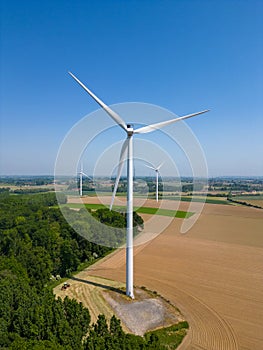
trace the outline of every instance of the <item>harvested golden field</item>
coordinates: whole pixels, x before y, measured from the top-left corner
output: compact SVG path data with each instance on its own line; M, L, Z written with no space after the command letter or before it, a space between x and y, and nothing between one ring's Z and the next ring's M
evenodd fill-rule
M105 279L100 278L92 276L87 279L87 275L86 270L82 271L76 276L68 280L70 287L66 290L61 289L62 284L54 288L54 293L57 297L61 297L62 299L66 296L77 300L83 303L83 305L89 309L91 318L91 323L96 323L98 315L103 313L109 321L114 313L110 307L105 301L104 296L100 292L103 286L107 283L107 290L113 289L119 289L117 290L125 289L125 284L120 282L116 282L111 280L107 280L105 284ZM127 331L129 330L125 329Z
M249 204L260 206L263 208L263 200L247 200L245 201Z
M249 204L261 207L262 209L263 207L263 196L262 194L260 195L250 195L234 196L232 199L235 201L240 201L240 202Z
M263 209L263 199L244 199L243 201L249 204L262 207ZM242 202L242 199L238 199L241 200Z
M257 350L263 349L263 281L262 277L263 257L263 211L255 208L210 204L206 204L202 213L197 222L187 234L183 235L179 232L182 219L175 218L171 223L161 234L151 241L134 249L135 272L134 281L136 286L145 286L149 289L158 291L161 295L179 307L190 324L190 332L179 349L189 349L226 350L230 349ZM94 265L81 274L83 279L87 278L91 275L99 276L125 282L125 250L118 250L117 252ZM151 218L150 215L144 215L146 230ZM181 203L180 210L187 210L188 203ZM173 201L164 201L168 209L173 205ZM155 201L148 201L145 205L154 207ZM87 202L94 202L96 198L87 198ZM160 222L168 218L159 217Z

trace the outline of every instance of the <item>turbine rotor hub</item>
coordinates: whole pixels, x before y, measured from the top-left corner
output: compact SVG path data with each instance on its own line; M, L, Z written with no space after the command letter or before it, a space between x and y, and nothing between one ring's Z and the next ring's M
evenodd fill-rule
M131 124L127 124L127 132L128 136L132 136L134 132L133 125Z

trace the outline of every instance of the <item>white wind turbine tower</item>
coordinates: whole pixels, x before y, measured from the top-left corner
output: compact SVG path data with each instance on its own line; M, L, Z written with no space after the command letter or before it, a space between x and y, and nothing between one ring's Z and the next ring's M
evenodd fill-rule
M163 164L162 162L158 167L155 168L155 167L150 166L146 165L146 167L147 167L154 170L156 173L156 200L158 203L158 199L159 183L158 179L159 175L159 171Z
M89 179L91 179L87 174L83 172L83 165L81 162L81 166L79 174L80 178L80 187L79 192L81 197L83 193L82 189L83 187L83 176L85 176Z
M173 123L207 112L209 110L204 110L199 112L187 115L166 121L161 122L138 128L134 130L132 124L126 124L120 116L102 101L91 91L77 78L70 72L69 73L75 80L106 112L126 133L127 137L123 144L120 155L120 159L114 188L110 208L112 208L114 199L123 167L126 153L127 151L127 220L126 243L126 295L133 299L134 298L133 285L133 134L142 134L152 132Z

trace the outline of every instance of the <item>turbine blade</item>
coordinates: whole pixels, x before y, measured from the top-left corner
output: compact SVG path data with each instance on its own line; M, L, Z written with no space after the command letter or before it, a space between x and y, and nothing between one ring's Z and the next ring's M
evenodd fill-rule
M128 144L128 139L126 139L123 144L120 155L119 165L118 166L118 170L115 183L113 192L110 206L110 210L111 210L113 205L117 190L119 182L123 168L124 164L125 155L127 150Z
M127 126L126 124L119 115L108 106L102 101L91 91L72 73L70 71L68 72L79 85L96 101L106 112L110 117L126 131L127 131Z
M158 172L159 170L162 166L163 166L164 162L162 162L156 169Z
M82 171L82 175L86 176L88 179L92 180L92 178L85 173L83 172Z
M145 166L151 169L156 170L154 167L150 166L149 166L145 164Z
M198 115L208 112L210 110L206 110L187 115L173 119L166 121L157 123L142 127L134 131L135 134L139 134L148 133L162 128L163 127L176 122Z

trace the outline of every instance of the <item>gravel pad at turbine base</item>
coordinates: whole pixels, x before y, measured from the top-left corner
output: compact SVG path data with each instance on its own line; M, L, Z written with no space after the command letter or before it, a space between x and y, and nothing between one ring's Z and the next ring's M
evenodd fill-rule
M172 305L169 302L158 296L154 297L150 297L149 293L136 288L135 293L136 299L132 300L123 295L116 295L116 293L108 292L103 292L103 296L109 304L118 318L120 318L130 332L137 335L143 336L146 332L157 328L164 327L183 321L184 319L178 310Z

